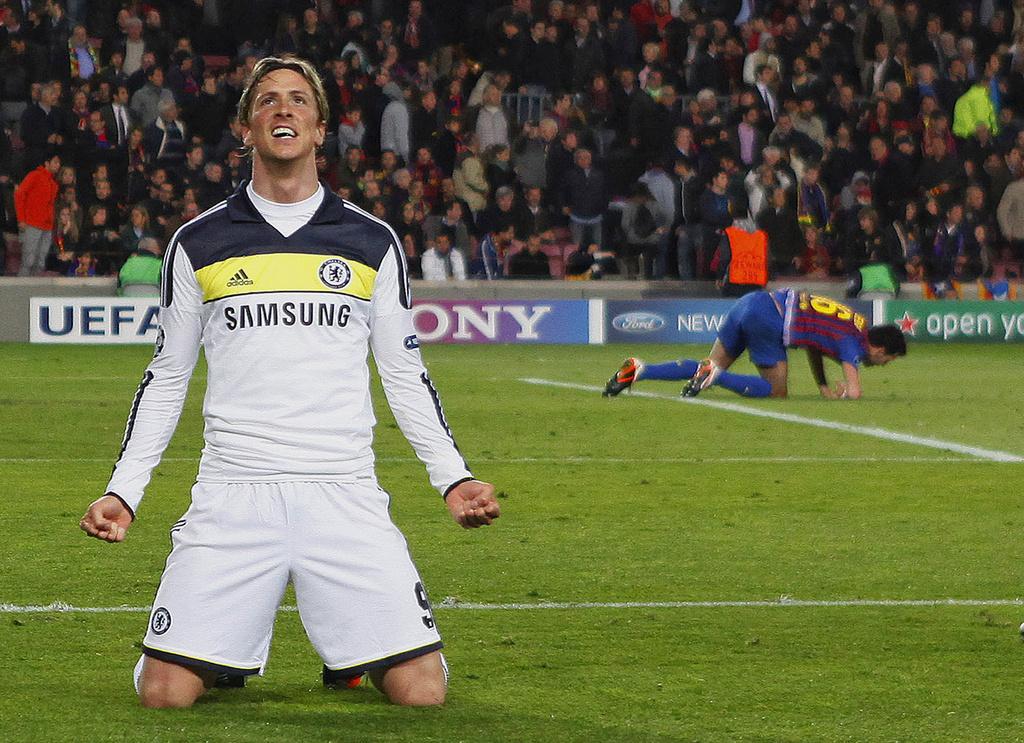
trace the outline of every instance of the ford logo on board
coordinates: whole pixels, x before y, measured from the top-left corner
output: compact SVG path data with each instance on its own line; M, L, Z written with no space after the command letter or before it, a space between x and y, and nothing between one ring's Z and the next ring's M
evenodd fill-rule
M661 329L665 326L665 321L663 317L656 314L644 312L631 312L614 317L612 321L612 327L617 330L629 333L648 333L655 332Z

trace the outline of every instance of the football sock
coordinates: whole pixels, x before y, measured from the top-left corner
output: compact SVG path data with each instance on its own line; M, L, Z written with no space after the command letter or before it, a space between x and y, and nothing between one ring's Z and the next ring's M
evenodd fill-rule
M757 398L771 396L771 383L759 376L751 375L743 375L722 371L719 375L714 384L721 386L742 396Z
M133 681L134 689L138 695L140 692L140 682L145 656L143 654L139 659L133 670Z
M678 381L690 379L696 372L700 362L688 359L679 360L659 364L645 365L637 376L637 380L651 380Z

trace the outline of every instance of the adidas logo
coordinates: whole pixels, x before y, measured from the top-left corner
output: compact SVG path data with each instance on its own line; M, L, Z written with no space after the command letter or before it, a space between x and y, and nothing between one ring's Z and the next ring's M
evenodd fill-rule
M227 283L227 287L232 287L253 285L254 283L247 275L243 268L235 273Z

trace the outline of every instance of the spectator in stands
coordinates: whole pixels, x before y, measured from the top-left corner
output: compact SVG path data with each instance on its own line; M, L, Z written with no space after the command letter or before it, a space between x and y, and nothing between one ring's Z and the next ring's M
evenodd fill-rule
M882 263L893 265L899 251L886 223L882 223L879 211L873 208L867 207L860 210L858 216L858 228L845 238L845 244L839 247L844 253L843 267L849 275L854 276L864 265Z
M456 192L460 198L466 202L474 216L486 207L489 193L489 188L486 178L484 164L478 155L479 151L478 139L475 134L470 134L467 138L465 144L465 152L461 155L458 166L453 176Z
M896 254L893 259L893 263L897 276L905 280L918 281L922 280L922 258L921 227L919 221L919 207L916 200L908 200L905 205L903 213L891 223L892 234L895 239Z
M734 201L727 193L729 174L726 170L719 168L715 173L700 198L699 204L700 220L703 229L701 243L705 250L713 250L719 243L726 228L732 224L738 211ZM711 256L705 255L697 267L697 275L702 278L710 267L709 261Z
M489 280L505 279L504 263L513 237L513 227L511 223L495 230L487 232L482 241L480 247L481 258L483 262L485 278Z
M128 106L129 98L127 87L122 84L115 88L110 102L100 108L99 112L103 119L104 127L107 137L117 149L116 151L123 157L127 149L128 136L132 128L136 123Z
M410 115L406 97L410 94L409 89L393 82L389 82L382 90L390 100L384 109L380 129L380 146L382 150L392 149L401 159L404 164L409 164L411 152L410 133Z
M162 67L154 66L147 71L145 85L134 93L131 98L130 107L136 119L144 129L155 122L161 111L161 106L169 103L174 104L174 97L171 91L164 86L164 72Z
M155 237L150 225L150 219L147 210L142 205L136 205L131 208L128 223L120 230L121 250L122 260L137 249L140 240L144 237Z
M14 198L21 248L21 265L18 276L32 276L38 274L43 268L51 246L54 218L54 208L58 191L58 185L55 177L61 166L60 155L53 154L44 159L43 163L28 173L15 190Z
M963 217L964 211L962 204L958 202L949 205L935 235L933 245L924 251L925 280L938 285L955 281L973 280L979 275L981 266L980 247L976 236L965 229Z
M166 242L171 236L167 229L169 222L174 217L178 210L176 202L176 190L174 184L170 181L166 181L159 186L154 198L150 199L144 204L150 217L150 225L155 236Z
M101 205L107 208L108 212L108 223L117 231L120 227L120 219L118 200L113 191L110 181L101 177L95 180L94 185L94 192L91 198L88 202L88 206Z
M516 175L520 183L527 188L536 186L543 189L547 184L547 163L548 153L554 144L558 134L558 126L554 119L545 118L538 122L528 121L523 124L522 130L513 147L513 162Z
M887 224L898 214L899 207L906 199L913 195L913 179L910 164L902 154L891 151L887 142L883 137L875 136L870 139L869 149L874 168L871 186L875 204L881 213L881 219Z
M173 170L184 167L186 145L187 141L185 124L179 118L179 109L173 99L161 99L158 104L158 116L153 122L144 128L143 144L149 162Z
M482 103L477 117L475 130L481 150L485 152L492 146L501 145L508 147L511 143L509 133L509 121L501 105L501 94L497 86L491 84L485 89Z
M493 202L480 212L477 218L480 230L484 232L502 232L506 226L515 226L516 220L516 214L514 208L514 192L510 186L502 186L495 190Z
M54 225L52 241L53 248L48 254L45 261L45 271L67 276L72 267L76 251L78 251L81 238L81 226L76 220L72 211L68 207L59 209Z
M608 205L608 185L604 173L593 165L593 155L587 148L578 148L574 154L575 167L566 174L561 189L563 212L569 219L569 226L573 241L577 246L596 245L600 249L603 241L602 230L603 218Z
M1001 233L1010 243L1013 254L1018 260L1024 257L1024 171L1018 171L1018 178L1006 186L997 208L998 223Z
M362 109L356 104L346 109L340 121L337 134L339 154L344 156L351 146L361 150L366 134L366 126L362 119Z
M467 268L465 255L458 249L454 247L454 240L453 233L446 228L437 233L433 239L428 239L427 248L422 255L421 263L423 279L431 281L445 281L450 279L460 281L467 279Z
M943 138L934 136L926 139L924 145L926 157L917 172L917 187L923 192L927 192L943 201L950 201L959 197L963 181L963 174L959 161L947 151L946 142Z
M186 112L184 117L187 124L192 130L194 135L199 136L211 152L218 143L227 124L229 116L227 100L222 90L218 88L216 75L208 70L203 73L200 87L194 105Z
M124 59L123 70L126 75L130 76L143 66L143 56L146 51L153 51L147 49L145 40L143 36L143 23L140 18L132 16L126 19L123 28L123 34L116 38L113 45L121 51Z
M516 218L516 238L523 241L531 234L535 233L541 235L542 239L554 240L553 228L555 228L556 218L553 212L543 204L543 192L541 188L534 186L525 187L522 207L518 211Z
M511 157L511 150L507 145L494 145L482 155L485 166L485 177L488 183L489 192L494 193L498 188L505 187L513 188L517 184L516 174L512 168Z
M565 60L563 82L570 88L574 90L582 90L586 84L593 76L604 68L605 62L602 45L596 34L591 33L591 23L586 17L580 16L575 20L575 33L571 39L566 42L563 53Z
M623 209L621 223L625 239L625 246L618 253L620 264L625 266L627 278L632 278L639 274L645 279L661 278L664 273L666 239L668 234L672 216L664 212L645 184L636 182L630 192L630 196ZM635 270L635 260L639 262L640 271Z
M527 237L525 248L509 257L508 274L510 278L551 279L550 258L543 252L542 237L538 234L532 234Z
M354 194L362 190L362 179L365 173L366 167L364 151L358 146L349 146L343 154L343 161L339 163L335 172L335 176L339 185L351 189ZM358 201L363 197L360 192L353 200Z
M187 146L185 153L185 160L182 166L174 171L174 178L184 188L199 188L202 181L206 159L206 148L201 144L195 143Z
M59 92L55 83L51 82L39 86L39 98L37 102L27 107L21 116L20 125L20 135L26 149L25 156L29 167L34 167L42 162L44 155L51 150L61 154L68 151L71 140L71 135L64 112L59 105Z
M805 166L803 174L797 187L797 208L796 215L801 224L811 224L822 229L829 229L831 222L831 211L828 204L829 199L819 181L820 169L818 163L810 163Z
M150 237L145 237L139 240L137 249L127 259L118 273L118 286L119 294L126 296L159 296L162 267L162 258L163 252L160 242Z
M985 67L983 75L962 95L957 99L953 112L953 134L962 139L977 137L981 128L994 135L998 133L999 126L991 91L992 78L999 69L999 59L994 55Z
M816 227L808 225L802 228L805 249L797 269L804 274L808 280L825 280L829 278L832 268L832 260L828 245L823 239L822 232Z
M421 147L432 147L434 143L441 134L441 111L438 106L438 95L433 89L418 92L418 101L411 114L410 131L411 147L415 150ZM425 63L421 60L420 65Z
M224 168L220 162L210 161L204 165L203 179L199 186L197 197L200 208L204 211L224 200L230 193L231 185L227 180Z
M119 233L109 219L110 213L107 207L101 204L93 204L88 210L80 242L80 250L88 253L94 262L95 274L106 275L117 270L126 256L123 250Z
M596 148L608 196L623 196L639 174L638 164L651 159L673 164L680 155L693 163L687 193L724 166L729 175L726 193L738 215L748 206L756 215L767 187L782 186L805 219L821 220L804 210L803 184L818 160L826 210L843 248L859 228L858 211L868 205L881 210L882 232L900 220L905 204L923 189L940 197L923 208L919 240L930 248L951 203L965 205L964 229L978 243L981 268L991 261L980 245L998 236L995 210L1016 175L1024 138L1017 136L1024 79L1012 61L1019 56L1001 10L982 26L971 13L950 13L948 29L910 0L894 13L880 0L856 15L856 31L843 2L821 8L802 0L780 9L716 0L709 5L650 2L619 5L546 3L546 14L533 15L528 0L500 9L489 18L490 34L467 40L468 56L456 44L440 47L436 29L414 0L395 22L375 6L376 26L367 25L360 9L348 10L341 29L329 9L304 13L302 25L282 20L277 42L298 50L302 33L312 33L323 55L332 133L339 132L339 155L359 141L365 146L366 166L323 171L328 182L376 208L377 184L366 187L366 169L386 185L385 204L392 203L392 153L381 151L382 122L396 85L415 89L418 100L404 123L387 118L385 150L396 148L423 187L422 200L448 207L452 197L418 153L427 144L443 178L457 173L459 192L478 212L497 188L509 186L529 201L532 187L543 188L533 216L551 209L563 217L566 177L577 178L576 150ZM226 122L260 46L276 44L263 20L238 18L240 47L211 33L210 19L195 40L199 52L237 54L224 71L203 69L189 35L223 9L165 3L169 26L184 34L173 45L157 10L144 7L145 25L125 9L115 18L99 4L90 10L87 29L78 13L33 9L21 26L17 7L0 31L0 98L10 116L23 101L24 158L6 156L15 182L52 147L79 168L109 163L117 201L131 207L149 197L144 172L166 159L132 141L132 127L153 123L164 92L154 93L155 67L171 64L165 87L179 103L183 147L200 138L216 182L176 172L193 199L218 201L248 176L237 125ZM517 119L521 128L513 147L513 168L494 158L486 169L477 150L464 156L463 126L490 145L494 121ZM671 202L651 183L662 210L678 215L687 200L673 172ZM863 170L873 176L868 194L850 186L850 174ZM480 13L468 3L454 2L434 9L449 15ZM89 37L102 37L107 67L99 68ZM340 127L343 111L362 109L351 130ZM60 110L61 80L65 86L74 111ZM146 116L141 122L124 107L131 99ZM523 220L516 220L519 239L535 230ZM699 240L676 246L677 258L685 256ZM507 143L511 132L499 126L495 142ZM518 107L502 109L503 91ZM591 260L588 234L580 258ZM868 83L865 97L856 92L862 76ZM117 89L128 82L138 99ZM1006 239L1023 242L1005 224ZM678 89L692 98L680 107ZM763 160L772 173L756 171ZM836 213L832 193L844 206Z
M769 271L772 276L790 276L800 273L804 265L803 258L806 248L802 227L814 227L820 231L825 226L814 220L799 221L796 211L790 204L785 189L777 185L767 192L768 203L758 216L757 225L767 234L769 242Z
M78 23L72 30L67 45L68 66L67 68L69 79L86 81L93 77L100 69L99 58L88 37L86 27Z
M451 232L453 239L453 246L462 252L468 261L472 261L476 255L473 236L474 226L465 219L469 211L464 202L451 195L445 197L445 189L442 185L442 201L435 212L429 215L424 222L424 229L427 240L435 240L438 233L443 230Z

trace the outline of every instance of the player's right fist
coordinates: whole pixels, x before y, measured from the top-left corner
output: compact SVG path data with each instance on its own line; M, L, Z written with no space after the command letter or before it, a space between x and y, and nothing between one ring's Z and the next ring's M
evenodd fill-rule
M111 494L107 494L91 503L80 521L79 527L90 536L109 542L120 542L124 540L126 532L131 524L133 518L130 511L119 498Z

